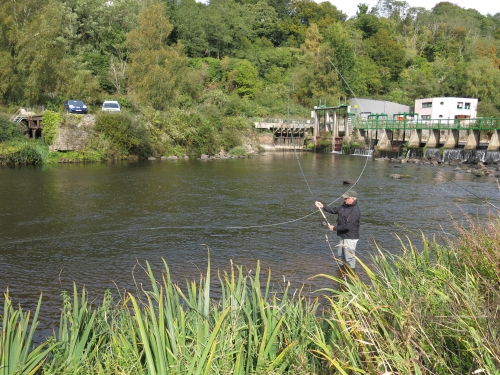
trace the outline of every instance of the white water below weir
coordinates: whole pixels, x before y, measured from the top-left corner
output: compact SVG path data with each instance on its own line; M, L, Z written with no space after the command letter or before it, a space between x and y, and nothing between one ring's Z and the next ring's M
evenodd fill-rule
M445 162L452 160L459 160L462 162L467 162L471 163L478 162L483 162L491 163L500 161L500 151L474 150L452 149L445 150L441 156L441 149L437 148L426 148L425 158L435 158L440 159Z
M353 155L358 156L365 156L369 157L373 156L373 150L359 149L355 149Z

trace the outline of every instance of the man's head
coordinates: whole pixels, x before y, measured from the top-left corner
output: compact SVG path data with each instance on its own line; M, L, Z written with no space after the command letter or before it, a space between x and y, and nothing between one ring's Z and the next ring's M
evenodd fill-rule
M342 197L346 203L350 203L354 202L357 198L357 194L355 191L351 190L342 195Z

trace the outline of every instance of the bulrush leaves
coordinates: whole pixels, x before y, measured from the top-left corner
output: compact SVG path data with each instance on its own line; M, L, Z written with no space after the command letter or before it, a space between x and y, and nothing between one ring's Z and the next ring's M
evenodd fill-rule
M319 289L316 299L306 298L300 290L292 292L285 281L279 291L272 290L271 271L262 279L259 262L254 272L244 273L242 268L232 265L229 272L218 271L217 299L212 296L214 288L210 259L205 274L200 279L183 285L172 282L166 261L160 278L147 262L144 269L151 284L149 289L141 285L136 292L126 294L118 305L113 305L111 293L107 292L97 309L88 303L85 288L79 295L75 285L72 298L65 292L59 331L44 344L31 348L41 299L30 325L30 314L13 308L7 292L5 296L0 345L0 374L163 374L196 375L361 374L463 374L480 373L497 374L500 367L500 320L498 316L499 292L500 227L498 221L482 224L471 221L466 228L457 224L457 237L447 241L446 247L422 236L423 249L419 250L408 236L401 240L402 255L396 256L379 249L371 264L359 263L366 274L364 278L348 272L345 276L318 275L341 287Z

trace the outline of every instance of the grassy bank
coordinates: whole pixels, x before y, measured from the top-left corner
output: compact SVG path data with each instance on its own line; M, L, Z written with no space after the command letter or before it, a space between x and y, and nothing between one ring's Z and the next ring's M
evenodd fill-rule
M203 154L214 155L221 151L237 153L246 153L246 143L255 138L254 130L248 117L240 116L224 116L216 106L205 105L191 110L173 110L166 112L147 110L140 112L123 111L119 113L99 113L90 121L85 122L82 115L67 114L46 110L43 114L44 141L26 138L26 126L10 122L8 118L0 115L0 164L13 165L37 165L58 162L71 163L105 161L125 159L129 157L140 158L189 155L196 158ZM49 146L54 144L61 132L65 134L72 134L73 140L81 143L73 146L76 150L65 152L49 152ZM67 140L63 137L63 141L67 147ZM86 139L82 143L78 139Z
M0 345L0 374L26 373L55 374L360 374L498 374L500 366L499 276L500 272L500 222L495 218L486 223L469 222L466 227L456 225L456 235L444 244L424 238L424 249L416 249L408 238L401 241L403 256L392 256L380 251L370 268L365 267L370 283L364 283L354 276L339 278L329 275L317 275L330 279L334 288L317 291L318 299L312 299L284 285L282 290L272 290L269 277L262 276L258 266L254 275L244 274L241 268L232 265L230 273L220 273L218 280L212 280L209 263L204 277L182 288L171 280L167 264L162 275L156 277L147 265L150 287L138 286L136 291L115 299L107 292L98 306L90 306L84 289L64 295L59 331L40 346L32 347L32 337L37 325L37 313L31 314L13 306L5 294ZM215 283L220 291L221 298L210 298Z

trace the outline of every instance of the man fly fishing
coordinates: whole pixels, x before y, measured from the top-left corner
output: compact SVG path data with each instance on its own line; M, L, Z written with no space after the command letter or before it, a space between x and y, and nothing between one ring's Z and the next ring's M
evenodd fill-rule
M344 202L342 205L335 207L324 206L321 202L317 201L315 203L316 207L329 213L338 215L336 227L328 223L328 226L331 231L337 231L337 236L341 237L338 247L338 258L351 269L354 270L356 263L355 252L357 243L359 239L359 231L361 216L360 209L357 202L357 196L356 192L351 190L342 195Z

